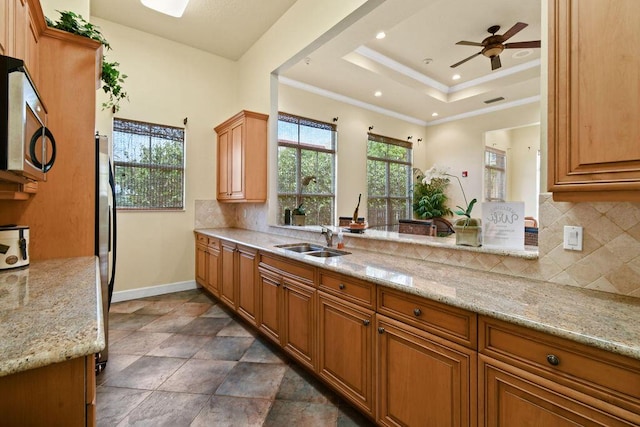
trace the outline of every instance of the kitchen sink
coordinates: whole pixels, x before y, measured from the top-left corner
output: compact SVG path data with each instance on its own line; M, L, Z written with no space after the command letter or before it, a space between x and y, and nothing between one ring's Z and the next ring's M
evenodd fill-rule
M275 246L283 249L301 253L315 251L319 251L324 249L324 247L319 245L308 243L295 243L293 244L277 245Z
M321 257L322 258L340 256L350 254L350 252L343 251L339 250L327 249L326 248L321 250L306 253L306 255L317 257Z
M292 244L276 245L276 247L295 252L302 253L306 255L323 258L330 257L340 256L350 254L350 252L334 249L315 244L309 243L294 243Z

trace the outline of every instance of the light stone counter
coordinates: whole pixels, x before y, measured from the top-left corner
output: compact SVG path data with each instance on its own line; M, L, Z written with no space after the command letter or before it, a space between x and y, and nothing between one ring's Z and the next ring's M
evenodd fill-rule
M403 291L537 330L640 360L640 299L511 276L485 272L403 257L401 253L389 254L346 248L352 254L333 258L318 258L285 250L274 246L302 241L289 237L246 230L221 228L217 229L199 229L195 231L214 237L222 238L278 255ZM313 242L324 244L323 235Z
M7 375L99 352L105 347L105 341L98 265L96 257L79 257L32 262L28 268L4 271L0 272L0 376Z

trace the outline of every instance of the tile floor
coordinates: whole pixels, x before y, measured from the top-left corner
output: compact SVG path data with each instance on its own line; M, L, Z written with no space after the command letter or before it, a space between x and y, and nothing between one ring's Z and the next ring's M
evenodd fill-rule
M122 426L284 426L367 426L374 425L304 370L298 367L277 348L256 334L200 289L112 304L109 317L110 346L107 367L97 378L97 425L101 427Z

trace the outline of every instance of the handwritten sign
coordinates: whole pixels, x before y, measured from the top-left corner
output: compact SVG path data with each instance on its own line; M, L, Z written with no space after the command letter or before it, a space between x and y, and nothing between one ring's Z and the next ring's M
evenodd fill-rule
M483 229L483 247L487 248L524 250L524 202L484 202L482 205L483 219L482 217Z

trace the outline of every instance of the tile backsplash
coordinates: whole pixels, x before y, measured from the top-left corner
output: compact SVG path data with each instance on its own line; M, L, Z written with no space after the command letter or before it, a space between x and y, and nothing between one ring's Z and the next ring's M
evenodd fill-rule
M617 294L640 297L640 203L620 202L574 203L553 201L550 193L540 194L539 203L539 256L537 260L443 248L437 248L408 243L352 238L347 240L347 246L388 253L401 253L409 257L469 268L543 280L559 284L600 290ZM279 234L305 234L301 231L287 233L286 229L270 227L267 223L267 204L248 204L230 205L220 204L215 201L196 201L196 228L221 227L229 226ZM562 249L564 225L583 226L583 251L577 252Z

